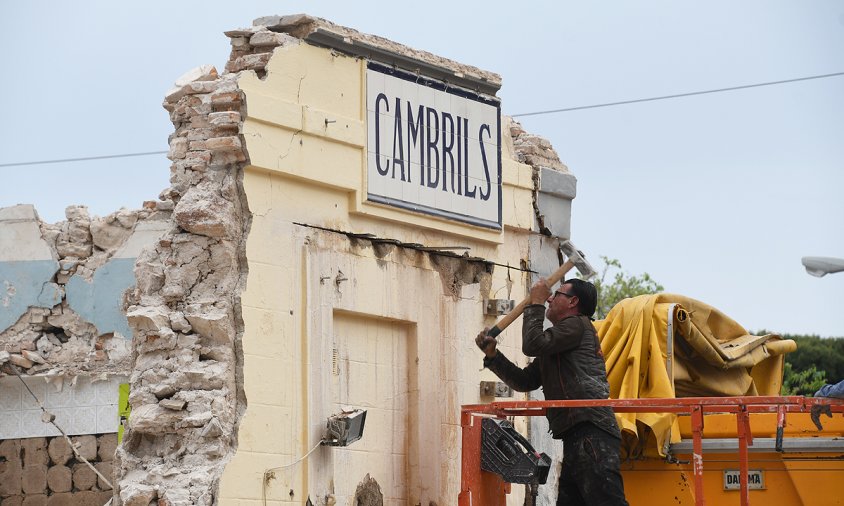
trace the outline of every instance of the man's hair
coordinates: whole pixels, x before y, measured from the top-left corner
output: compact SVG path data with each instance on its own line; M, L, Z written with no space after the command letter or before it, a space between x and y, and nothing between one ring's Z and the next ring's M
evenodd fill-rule
M595 312L597 304L597 291L595 286L590 282L576 278L566 280L563 284L570 284L572 294L578 297L578 309L581 314L591 318Z

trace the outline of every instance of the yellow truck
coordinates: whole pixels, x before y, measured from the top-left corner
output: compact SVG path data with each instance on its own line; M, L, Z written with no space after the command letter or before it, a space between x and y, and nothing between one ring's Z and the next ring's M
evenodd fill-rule
M511 486L497 467L487 465L491 454L501 461L514 454L511 442L498 440L491 443L482 423L488 417L543 416L547 407L614 406L623 437L622 449L625 490L630 505L754 504L767 506L844 505L844 400L780 395L785 354L797 348L795 343L775 335L754 336L718 310L692 298L659 293L628 299L615 306L606 319L596 323L607 365L612 397L606 400L496 402L483 405L463 406L463 482L459 505L504 505ZM824 417L821 431L810 418L810 412L814 405L827 406L832 418ZM520 445L531 461L543 465L541 455L528 443ZM522 472L519 481L535 488L539 475Z

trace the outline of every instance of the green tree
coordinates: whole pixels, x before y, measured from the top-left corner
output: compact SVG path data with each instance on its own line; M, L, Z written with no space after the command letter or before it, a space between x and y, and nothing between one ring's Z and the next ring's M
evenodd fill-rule
M781 395L812 395L822 386L826 383L826 375L824 371L820 371L813 365L806 369L802 370L795 370L791 363L785 361L783 375L783 383L781 391Z
M785 362L795 374L813 369L823 373L827 381L834 383L844 379L844 337L829 337L823 338L816 335L805 335L779 334L785 339L790 339L795 341L797 345L797 350L784 356ZM755 335L761 335L777 333L763 329L758 331L749 332Z
M619 260L601 256L604 266L600 273L600 278L593 282L598 290L598 302L595 315L595 319L603 319L614 305L623 299L645 294L651 294L661 292L664 288L646 273L637 276L629 274L623 271Z

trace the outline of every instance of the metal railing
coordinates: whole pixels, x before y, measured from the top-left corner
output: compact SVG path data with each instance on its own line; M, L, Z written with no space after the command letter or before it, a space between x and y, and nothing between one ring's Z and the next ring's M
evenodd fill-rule
M813 405L829 405L832 413L844 413L844 399L818 398L795 396L743 396L734 397L643 398L637 399L531 401L511 401L462 406L461 418L462 434L462 462L461 489L458 505L463 506L491 506L504 505L505 494L509 492L509 484L503 483L497 476L480 470L480 457L481 441L480 418L487 416L503 417L516 416L545 416L547 408L575 408L609 406L619 413L673 413L690 415L693 440L693 468L696 506L704 506L703 485L703 427L705 414L732 413L736 415L739 463L740 467L740 498L742 506L749 506L748 469L748 447L754 443L750 427L750 413L777 413L777 428L776 449L782 450L786 413L809 413Z

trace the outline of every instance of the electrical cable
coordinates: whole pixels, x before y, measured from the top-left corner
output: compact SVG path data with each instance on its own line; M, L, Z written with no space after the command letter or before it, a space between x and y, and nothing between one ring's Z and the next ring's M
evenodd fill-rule
M789 83L840 76L844 75L844 72L837 72L828 74L768 82L699 91L645 98L575 107L555 109L516 114L511 115L511 117L521 117L541 115L597 108L598 108L670 99L731 91Z
M844 76L844 71L826 74L744 85L661 96L589 105L513 114L510 117L523 117L558 113L639 103L678 98L746 89L826 78ZM154 155L168 153L168 151L153 151L149 152L130 153L73 158L22 162L0 163L0 168L7 167L73 162Z
M168 151L154 151L152 152L145 152L107 155L72 158L23 162L4 163L0 164L0 167L7 167L33 165L72 162L118 158L133 157L155 155L168 153Z
M267 485L270 479L275 478L269 474L277 470L282 470L293 466L303 461L320 446L327 442L323 438L319 442L304 455L295 461L291 463L281 466L266 469L263 474L262 485L262 501L264 506L266 506L266 495Z

